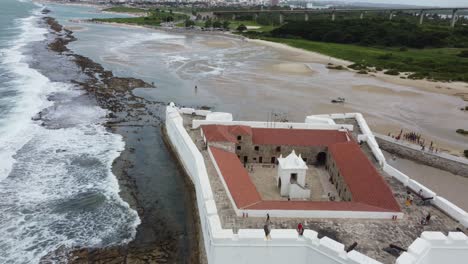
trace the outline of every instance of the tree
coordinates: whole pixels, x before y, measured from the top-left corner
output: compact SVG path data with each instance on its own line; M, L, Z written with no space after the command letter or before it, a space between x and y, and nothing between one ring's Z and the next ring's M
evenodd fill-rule
M242 32L246 30L247 30L247 28L244 24L240 24L237 28L237 31Z
M195 22L189 19L186 19L184 25L185 23L185 27L190 27L195 25Z
M166 22L170 22L174 21L174 18L172 16L168 16L166 19Z
M220 21L216 20L217 21L214 21L212 25L214 29L215 28L221 28L222 27L222 23Z
M205 22L205 28L211 28L212 26L212 20L211 19L207 19Z
M228 29L229 29L230 22L228 21L224 21L223 24L223 28L227 30Z
M468 50L462 50L457 56L465 58L468 58Z

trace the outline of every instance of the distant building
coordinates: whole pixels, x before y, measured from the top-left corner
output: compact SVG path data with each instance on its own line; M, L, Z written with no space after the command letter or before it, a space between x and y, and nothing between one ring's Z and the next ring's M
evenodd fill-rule
M270 0L270 5L273 6L278 6L279 4L279 0Z

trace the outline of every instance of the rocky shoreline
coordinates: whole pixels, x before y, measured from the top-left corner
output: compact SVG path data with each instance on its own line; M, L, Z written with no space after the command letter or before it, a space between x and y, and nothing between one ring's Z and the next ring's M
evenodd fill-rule
M132 90L136 88L156 88L151 84L146 83L142 80L133 78L122 78L114 76L112 72L106 70L99 64L86 57L75 54L68 49L67 44L76 40L71 31L64 28L53 17L44 17L42 22L49 27L50 34L47 44L48 50L59 56L61 60L66 60L74 63L68 63L68 71L80 72L68 81L82 87L89 96L93 98L100 107L109 110L105 126L112 132L122 135L126 143L125 149L118 158L114 160L112 169L119 182L121 196L133 209L137 210L141 223L138 227L135 239L127 244L101 248L68 248L62 247L42 258L41 263L59 262L78 263L199 263L201 258L198 243L200 237L194 189L190 182L180 174L175 176L182 185L183 193L180 198L185 205L184 218L185 223L177 222L184 227L175 226L174 220L167 216L161 211L164 203L151 195L155 191L149 187L147 182L154 178L152 174L156 173L151 165L151 154L144 162L138 155L142 152L146 152L150 149L160 147L165 148L164 144L156 145L162 142L161 135L161 127L165 104L151 101L133 95ZM42 116L39 112L35 119L40 121Z

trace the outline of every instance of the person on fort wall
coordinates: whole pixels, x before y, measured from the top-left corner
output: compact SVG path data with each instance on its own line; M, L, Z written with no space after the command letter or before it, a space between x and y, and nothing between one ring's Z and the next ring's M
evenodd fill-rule
M413 204L414 196L409 192L411 191L407 191L406 199L405 204L407 206L409 206Z
M270 217L268 213L267 214L267 218L265 222L264 227L265 236L266 240L270 240L271 238L270 234L271 230L270 223Z

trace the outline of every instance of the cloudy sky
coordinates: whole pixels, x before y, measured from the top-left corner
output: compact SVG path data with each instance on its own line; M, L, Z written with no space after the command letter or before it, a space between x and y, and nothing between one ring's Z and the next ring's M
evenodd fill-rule
M424 6L422 5L431 6L437 6L450 7L454 6L461 7L467 7L468 5L468 0L409 0L411 1L405 0L342 0L340 1L347 2L361 2L382 3L401 4L418 5Z

